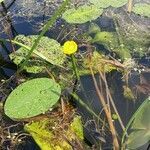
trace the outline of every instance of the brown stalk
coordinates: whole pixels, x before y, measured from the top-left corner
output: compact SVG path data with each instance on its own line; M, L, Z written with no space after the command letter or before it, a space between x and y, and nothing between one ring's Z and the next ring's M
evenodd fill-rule
M131 13L133 4L133 0L128 0L127 8L127 12Z
M90 70L94 84L97 94L102 105L107 118L110 129L112 135L113 143L114 150L119 150L119 145L116 132L115 127L114 127L111 115L111 112L108 110L110 110L107 105L103 96L99 89L98 84L97 86L97 81L96 80L92 69L90 65Z
M125 128L120 116L114 102L109 89L108 86L106 78L100 71L99 69L99 73L101 77L105 84L106 90L106 94L108 95L109 99L110 102L114 110L118 117L118 120L123 131L125 131Z

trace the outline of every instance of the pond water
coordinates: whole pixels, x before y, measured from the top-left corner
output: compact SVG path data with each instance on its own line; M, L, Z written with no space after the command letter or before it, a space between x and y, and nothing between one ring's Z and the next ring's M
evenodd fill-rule
M52 1L36 0L18 0L10 1L12 0L6 0L5 4L6 8L13 2L10 8L5 10L7 12L4 12L4 7L0 6L0 38L13 39L16 35L20 34L27 35L34 35L39 34L43 26L60 4L61 4L62 0L57 0L57 2ZM140 58L135 57L135 59L139 64L138 69L132 70L128 80L129 87L133 90L135 95L137 95L136 101L131 100L127 100L123 95L123 87L124 83L122 80L122 74L116 71L111 72L107 74L108 85L112 89L113 97L114 102L122 120L125 127L133 114L142 103L150 94L150 89L149 85L150 81L150 75L149 71L150 63L150 59L149 53ZM112 11L119 14L120 24L121 28L128 28L128 21L132 21L136 23L138 31L139 33L144 32L150 32L150 19L132 14L129 19L129 15L125 14L123 10L119 8L120 9L108 9L108 11L94 22L98 24L103 30L112 31L114 30L114 22L110 18ZM81 77L80 85L78 89L78 94L83 101L98 115L102 112L102 107L99 101L94 85L91 75L86 75ZM83 116L83 120L87 121L85 133L87 141L92 144L98 143L100 137L105 139L107 144L105 144L104 149L111 149L111 139L109 133L107 136L103 136L97 131L97 127L92 123L88 120L92 120L93 118L81 105L77 103L78 112ZM17 71L17 66L9 59L8 55L13 51L13 47L7 43L7 49L0 47L0 79L8 79ZM69 29L69 27L63 20L59 19L52 28L46 34L46 36L57 39L59 35L65 24ZM17 149L24 149L33 150L38 148L31 139L28 140L30 141L23 146ZM115 124L120 139L122 134L122 130L117 120ZM88 24L76 26L84 31L89 29L86 27L90 24L86 23ZM139 148L139 150L146 150L149 144L148 142L147 144ZM16 85L9 84L8 88L9 90ZM0 98L4 100L4 96L0 90ZM83 1L79 1L80 5L84 4L87 1L81 0ZM99 81L99 74L95 75L98 83ZM143 2L149 3L149 0L140 0ZM138 89L135 87L141 87L138 85L143 85L143 88ZM100 46L101 50L103 48L105 52L105 47ZM61 41L60 42L66 41L68 37ZM143 80L141 84L141 77ZM144 87L144 85L147 86L149 87ZM95 45L98 47L100 45Z

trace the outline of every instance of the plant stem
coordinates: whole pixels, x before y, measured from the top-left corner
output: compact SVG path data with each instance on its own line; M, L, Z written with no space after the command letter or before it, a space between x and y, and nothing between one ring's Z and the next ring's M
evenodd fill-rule
M133 0L128 0L127 11L127 12L131 13L133 4Z
M78 81L80 80L80 78L78 72L76 62L76 60L73 53L71 56L71 59L74 72Z
M97 81L96 80L92 69L90 65L90 70L94 84L97 94L102 105L107 118L110 129L112 135L113 143L114 150L119 150L119 145L116 132L115 128L112 121L111 112L109 110L109 108L108 108L104 98L102 94L99 89L98 84L97 86Z

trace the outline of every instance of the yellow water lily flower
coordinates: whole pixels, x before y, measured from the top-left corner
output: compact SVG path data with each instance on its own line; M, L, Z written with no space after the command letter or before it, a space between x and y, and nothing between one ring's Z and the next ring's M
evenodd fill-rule
M78 47L76 42L72 41L66 41L63 46L63 53L66 54L70 55L76 52L77 51L77 47Z

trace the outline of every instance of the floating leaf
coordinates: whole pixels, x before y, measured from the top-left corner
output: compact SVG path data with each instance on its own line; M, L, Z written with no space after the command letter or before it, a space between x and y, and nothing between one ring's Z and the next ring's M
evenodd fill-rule
M5 103L4 110L6 115L13 119L23 119L33 117L42 113L44 113L47 111L56 104L59 99L61 92L60 86L54 81L50 79L46 78L35 78L37 79L33 79L21 84L14 90L11 93L8 97Z
M60 45L56 40L43 36L38 44L37 49L33 51L33 53L30 58L27 64L24 68L26 70L33 73L41 72L45 67L46 66L46 62L48 62L54 65L60 66L64 63L65 59L65 56L62 51ZM36 39L37 39L38 35L25 36L23 35L18 35L17 37L16 35L15 41L16 41L25 45L23 48L23 46L17 50L17 51L10 54L10 57L13 62L18 65L24 60L25 60L28 53Z
M110 6L115 7L120 7L126 4L127 2L127 0L89 0L90 2L99 8L106 8Z
M145 16L150 17L150 4L142 3L138 3L134 5L132 10L133 12L142 16Z
M62 16L62 18L68 22L69 23L73 23L80 24L85 23L89 21L95 20L96 19L102 14L103 10L96 7L97 6L91 5L89 6L85 5L83 6L81 6L76 9L74 8L66 10Z

